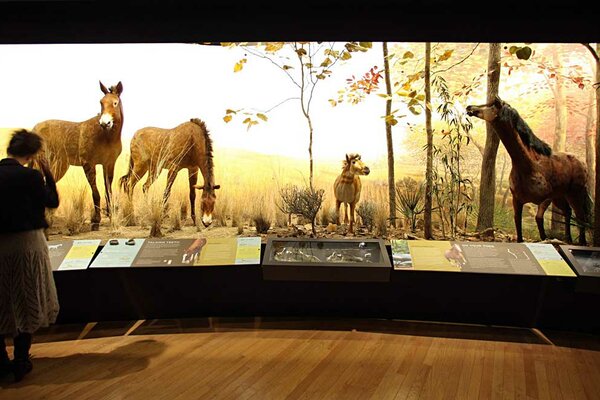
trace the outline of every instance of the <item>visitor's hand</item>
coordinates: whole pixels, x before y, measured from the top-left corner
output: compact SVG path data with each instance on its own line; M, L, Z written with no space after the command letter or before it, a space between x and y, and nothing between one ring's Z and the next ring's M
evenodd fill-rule
M53 178L53 176L49 165L46 159L42 158L41 157L38 161L40 168L46 178L47 177Z

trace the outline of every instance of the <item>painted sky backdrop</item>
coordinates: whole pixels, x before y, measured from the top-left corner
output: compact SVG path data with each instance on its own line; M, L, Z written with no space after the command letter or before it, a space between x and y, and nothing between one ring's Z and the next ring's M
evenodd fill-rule
M217 147L231 147L269 154L307 158L308 138L307 124L300 111L299 101L288 101L269 114L269 121L253 127L248 131L241 121L223 122L226 109L252 108L266 111L289 97L298 97L298 92L287 77L264 60L252 59L241 48L176 43L172 44L63 44L41 45L0 45L0 57L3 61L0 82L3 94L0 98L0 127L30 127L44 119L85 120L99 112L100 91L98 81L102 81L107 87L121 81L124 87L122 97L125 119L122 137L127 143L136 130L148 126L171 128L195 116L204 120ZM332 108L328 102L352 74L361 74L381 61L381 44L371 52L357 54L345 65L336 65L333 77L319 83L312 108L315 131L314 154L316 159L339 159L344 152L359 151L368 159L382 156L386 148L383 119L384 104L381 98L372 97L360 105L360 118L356 108L349 105ZM242 72L234 73L234 64L244 57L249 58Z
M98 44L0 45L1 74L0 79L0 128L31 127L44 119L85 120L99 112L99 79L107 86L122 82L125 122L123 130L124 152L128 153L128 142L136 130L148 126L171 128L193 117L204 119L217 149L232 148L308 160L308 128L297 101L282 101L299 96L298 90L284 74L267 60L254 57L241 48L178 43L123 44ZM332 108L328 99L335 99L349 77L359 77L374 66L382 67L382 43L377 41L369 52L355 52L350 60L334 66L331 77L319 82L311 108L314 130L313 152L316 160L338 161L347 152L359 151L365 160L384 160L386 152L385 130L382 116L385 111L384 99L373 94L357 105L342 104ZM554 124L554 96L551 78L536 66L553 63L552 54L558 54L563 75L591 77L591 64L581 44L562 44L534 44L535 54L531 61L521 63L505 49L502 60L501 97L515 107L540 137L552 144ZM485 98L485 74L487 66L487 44L467 44L435 43L434 52L442 53L447 49L457 49L450 59L434 68L443 70L457 63L449 73L455 81L467 84L481 73L481 84L469 96L455 99L460 108L467 102L481 104ZM585 90L578 89L576 84L567 83L569 116L567 150L582 154L587 105L592 98L588 95L590 84L586 82ZM405 109L398 113L406 115L393 130L395 158L401 162L413 162L421 146L414 138L424 138L422 131L416 135L408 130L406 121L423 127L424 115L414 116ZM223 118L227 109L247 109L262 112L284 102L268 114L269 120L247 130L241 118L226 124ZM402 59L397 58L392 66L393 82L401 81L412 72L399 64ZM422 43L389 43L390 49L413 46L415 53L422 52ZM484 139L485 129L483 122L474 120L475 134ZM248 61L241 72L234 72L234 64L245 57ZM396 99L393 108L403 108L402 103ZM434 115L434 122L441 118Z

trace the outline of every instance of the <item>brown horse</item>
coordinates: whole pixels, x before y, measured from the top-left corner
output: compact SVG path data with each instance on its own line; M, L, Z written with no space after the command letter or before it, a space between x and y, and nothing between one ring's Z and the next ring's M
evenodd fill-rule
M548 144L536 137L528 125L509 104L497 97L493 102L483 105L471 105L466 108L467 114L489 122L510 155L512 162L510 177L510 189L512 194L514 214L518 242L522 242L522 211L523 205L530 202L538 205L536 220L541 240L546 240L543 215L550 203L562 211L565 217L565 234L567 242L572 242L570 228L571 210L574 210L580 230L579 243L585 245L585 225L591 223L591 212L593 205L589 192L586 165L571 154L560 152L553 152Z
M100 196L96 183L96 165L102 165L104 178L107 213L110 217L112 186L115 163L122 150L121 137L123 122L123 110L120 96L123 90L123 86L121 82L107 89L100 81L100 89L104 95L100 101L101 109L99 114L82 122L75 122L59 120L48 120L39 123L34 126L33 131L41 135L45 141L41 157L46 157L56 180L60 180L65 174L70 165L82 166L92 192L94 211L91 221L93 230L98 230L101 219Z
M122 188L131 196L138 181L148 172L148 176L143 186L144 193L148 190L164 168L168 170L167 182L163 199L166 206L174 182L179 171L184 168L188 169L190 207L192 220L196 223L195 207L196 189L203 190L201 200L202 222L205 226L211 225L216 197L215 190L221 187L214 184L214 169L212 151L212 141L204 122L199 119L194 118L171 129L152 127L146 127L136 131L131 141L130 147L131 153L128 173L120 179ZM198 168L204 177L204 186L197 186Z
M341 174L336 179L334 183L334 193L336 200L336 212L338 223L341 223L340 213L339 213L341 204L344 203L344 222L348 224L348 205L350 208L350 223L348 232L353 234L354 217L356 205L360 199L361 190L362 186L359 175L368 175L370 172L369 168L362 162L360 154L346 154Z

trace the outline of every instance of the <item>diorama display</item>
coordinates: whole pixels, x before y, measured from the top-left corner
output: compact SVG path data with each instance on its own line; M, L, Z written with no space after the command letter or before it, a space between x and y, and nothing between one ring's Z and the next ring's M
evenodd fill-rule
M77 241L107 241L90 267L258 264L256 237L265 245L270 236L293 240L266 258L265 262L327 266L344 264L366 268L386 260L374 240L393 241L395 267L507 273L569 275L551 246L600 240L593 218L597 144L597 47L578 43L454 43L350 42L272 42L193 44L181 43L150 43L0 45L0 58L21 61L4 65L0 85L9 96L0 96L0 158L14 129L32 129L44 138L42 157L47 160L57 181L62 205L48 216L47 237L56 247L56 269L83 268L95 243ZM88 63L99 54L113 54L118 63ZM364 243L366 248L335 246L328 239ZM36 64L44 58L45 69L23 67Z
M560 248L566 258L575 269L580 276L596 277L600 277L600 247L591 247L567 245L561 245Z
M264 279L287 280L379 281L388 281L391 267L387 250L383 241L378 239L310 239L276 238L268 237L265 252L262 262Z

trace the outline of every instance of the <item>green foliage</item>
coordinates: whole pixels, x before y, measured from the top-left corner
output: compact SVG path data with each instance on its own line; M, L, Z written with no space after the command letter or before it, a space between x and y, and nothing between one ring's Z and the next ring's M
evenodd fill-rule
M416 231L417 217L424 212L424 200L425 182L423 181L419 182L410 177L405 177L404 179L396 182L396 188L397 200L396 209L409 221L412 233Z
M312 98L313 91L318 82L326 79L333 74L333 68L338 62L350 60L355 52L365 52L372 48L372 42L346 42L342 48L334 42L329 43L323 42L260 42L252 44L238 42L240 43L221 43L222 46L232 48L241 47L254 58L267 60L289 78L292 84L300 89L303 94L294 100L304 99L303 108L310 109L309 105ZM252 109L226 110L223 119L227 124L239 116L243 117L242 122L248 129L268 120L267 114L288 100L284 100L268 110L257 111ZM234 73L242 72L249 59L245 57L236 62L233 69ZM295 57L297 65L290 65ZM377 88L375 81L372 91Z
M436 200L444 237L445 233L445 223L448 223L450 236L454 238L457 233L459 216L465 217L463 229L466 230L468 218L473 208L473 197L474 189L470 179L464 177L461 164L464 158L462 153L463 147L469 144L470 140L468 134L472 127L469 120L463 118L463 114L456 109L444 78L438 75L431 83L440 101L437 111L448 126L448 130L442 130L442 144L433 147L434 165L432 180L433 180L433 195Z

